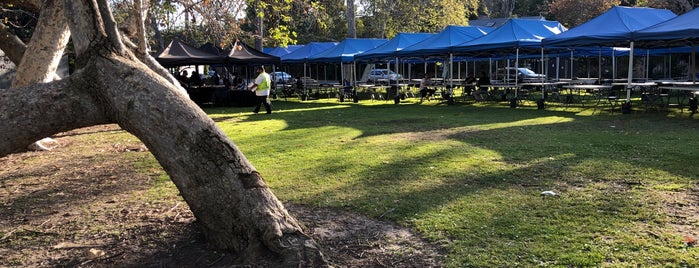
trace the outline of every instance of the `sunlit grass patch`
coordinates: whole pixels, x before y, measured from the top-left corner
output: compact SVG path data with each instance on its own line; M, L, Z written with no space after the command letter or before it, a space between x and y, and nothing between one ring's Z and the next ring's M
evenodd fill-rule
M447 250L444 262L451 267L569 266L650 266L671 264L696 265L699 253L692 248L682 248L681 237L665 210L664 194L692 189L698 173L684 161L692 156L690 148L699 145L697 126L659 116L606 114L592 114L589 110L566 107L544 111L526 108L511 109L489 104L447 106L433 103L418 104L407 102L399 104L372 102L344 105L329 101L279 102L275 105L282 111L270 117L235 116L235 108L227 112L238 120L219 123L258 168L280 198L292 202L349 209L374 217L394 221L410 227ZM541 191L555 191L556 196L542 196Z

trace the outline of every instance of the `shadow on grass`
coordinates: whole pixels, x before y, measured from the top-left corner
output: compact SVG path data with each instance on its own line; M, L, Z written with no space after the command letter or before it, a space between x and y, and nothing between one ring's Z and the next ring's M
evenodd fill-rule
M298 129L310 133L338 129L327 136L339 135L343 129L359 133L337 145L330 139L316 140L316 145L327 146L328 152L320 158L309 159L310 164L302 169L331 174L352 170L348 180L327 182L333 185L303 197L304 202L351 208L371 216L406 223L425 220L424 215L459 208L453 204L473 202L487 207L483 208L461 204L468 210L446 213L440 217L458 217L447 221L456 226L452 231L440 230L450 243L460 243L465 248L475 248L488 243L508 247L512 244L484 241L480 236L517 244L516 237L531 236L532 248L520 248L544 262L552 262L551 247L543 245L547 237L563 238L581 233L581 225L588 229L581 236L607 235L619 238L610 232L610 226L621 226L629 222L654 222L660 218L637 208L642 206L657 212L656 204L645 204L644 198L627 198L636 193L637 186L650 188L663 183L693 184L699 174L682 159L693 159L693 148L699 146L699 131L693 120L685 118L671 118L664 114L654 113L584 115L585 110L566 107L555 110L537 110L531 107L511 109L500 104L474 105L359 104L321 103L280 103L281 111L269 117L254 116L242 118L243 121L284 120L286 128L258 139L284 138L291 147L300 144L313 144L318 135L294 136ZM583 243L578 241L570 244L556 244L552 247L569 248L564 265L600 265L604 260L604 248L584 248ZM545 201L538 193L552 189L565 195L568 189L584 189L558 204ZM492 168L453 163L454 159L479 157L481 151L491 154L491 158L477 160L483 163L493 162ZM380 159L361 158L361 162L346 162L346 153L358 153L362 150L372 150L370 156ZM363 144L385 136L387 145L372 146ZM261 144L255 146L256 150L274 153L277 148ZM458 218L459 213L471 213L475 211L484 214ZM431 143L452 144L448 146L427 147ZM420 154L410 153L424 148L431 149ZM602 186L599 192L589 189ZM505 256L501 259L514 258L518 256ZM550 251L541 252L536 246ZM311 172L300 177L316 175ZM445 224L437 221L431 225ZM508 197L508 192L517 194Z

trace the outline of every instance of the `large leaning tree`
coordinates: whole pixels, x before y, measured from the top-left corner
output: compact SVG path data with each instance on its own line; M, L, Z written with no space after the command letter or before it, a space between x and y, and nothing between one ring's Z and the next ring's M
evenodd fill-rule
M18 67L18 78L26 82L16 82L11 89L0 89L0 157L15 152L41 138L72 129L100 124L115 123L141 140L149 149L170 177L202 226L210 246L232 251L243 256L247 263L254 263L262 258L274 258L282 267L322 267L328 265L315 241L305 234L296 220L290 215L268 187L261 176L230 139L217 127L213 121L190 100L170 75L149 56L141 46L134 45L119 32L106 0L45 0L40 3L40 15L37 27ZM63 53L69 35L76 54L76 69L69 77L58 80L49 79L53 70L47 63ZM1 2L35 3L40 1L17 0Z

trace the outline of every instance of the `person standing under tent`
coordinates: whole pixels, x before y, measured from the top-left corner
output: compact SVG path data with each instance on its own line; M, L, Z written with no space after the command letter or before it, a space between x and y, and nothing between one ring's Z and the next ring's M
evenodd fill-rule
M423 78L420 83L420 93L421 97L418 103L422 103L424 99L428 99L436 93L436 89L432 88L429 87L432 86L432 82L431 78L429 74L425 74Z
M488 86L490 86L491 82L487 74L483 71L482 70L481 75L476 84L477 88L477 90L474 94L475 99L480 101L485 100L488 98Z
M263 103L267 114L272 114L271 105L269 100L269 96L271 89L271 79L269 74L265 72L264 66L260 66L256 68L258 75L254 82L247 88L250 90L255 92L256 96L256 107L253 113L257 115Z

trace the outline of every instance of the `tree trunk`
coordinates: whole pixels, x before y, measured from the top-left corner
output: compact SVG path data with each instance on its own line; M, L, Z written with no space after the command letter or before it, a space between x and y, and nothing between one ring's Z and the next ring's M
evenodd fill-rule
M263 41L264 43L264 10L261 6L260 1L262 0L255 0L254 5L255 3L256 17L256 22L257 34L255 37L255 49L262 51L264 46Z
M314 241L303 232L300 226L276 198L254 167L208 116L183 94L177 86L139 61L128 51L124 50L119 38L110 27L112 20L106 9L106 0L65 0L65 13L76 50L78 70L67 79L44 84L36 84L17 90L0 90L0 155L5 155L38 139L60 131L102 123L116 122L124 129L136 136L147 146L173 181L203 227L209 243L216 248L232 250L244 257L249 264L263 257L278 256L279 266L290 267L327 266L327 262Z
M151 13L153 12L148 12L148 20L150 23L150 27L151 29L154 33L154 38L157 45L158 51L159 52L163 50L164 50L165 46L166 46L161 32L159 28L157 18Z
M17 62L18 64L17 72L11 87L18 87L41 82L49 82L57 79L56 72L69 39L70 35L63 11L62 0L48 0L45 1L34 32L32 36L32 41L28 43L26 51L23 55L21 62Z
M348 33L348 37L351 38L356 38L356 26L355 13L355 9L354 0L348 0L346 1L347 9L347 13Z

